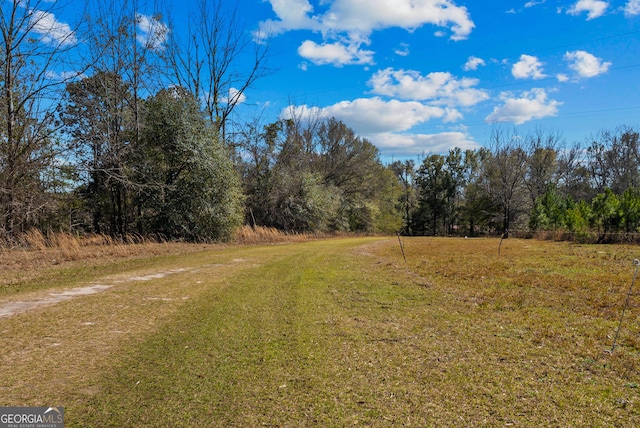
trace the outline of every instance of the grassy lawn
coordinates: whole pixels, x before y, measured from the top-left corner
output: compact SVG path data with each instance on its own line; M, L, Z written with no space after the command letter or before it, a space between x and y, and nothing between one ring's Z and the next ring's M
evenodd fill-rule
M397 239L351 238L272 246L219 248L173 256L158 256L124 266L121 261L89 278L112 287L105 291L1 319L0 405L63 405L67 426L247 427L270 426L640 426L640 296L633 296L614 353L609 352L635 268L631 262L640 252L635 246L595 246L506 239L498 256L498 239L405 238L406 264L402 258ZM7 294L12 298L45 292L44 285ZM77 275L69 274L69 288L81 284Z

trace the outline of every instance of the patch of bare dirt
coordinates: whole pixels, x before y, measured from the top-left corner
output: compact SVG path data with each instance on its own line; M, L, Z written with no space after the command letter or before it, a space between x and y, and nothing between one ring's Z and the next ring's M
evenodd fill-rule
M119 280L110 281L110 284L92 284L82 287L77 287L57 292L51 292L44 294L31 294L28 300L23 298L17 301L11 301L0 303L0 318L9 316L47 305L58 303L72 299L76 297L94 294L104 291L119 283L137 281L148 281L163 278L168 275L187 271L188 269L174 269L176 270L164 271L142 276L135 276Z

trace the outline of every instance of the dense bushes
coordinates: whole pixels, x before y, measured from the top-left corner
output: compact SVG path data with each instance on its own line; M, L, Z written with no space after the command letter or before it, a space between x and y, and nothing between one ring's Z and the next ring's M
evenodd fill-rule
M402 219L397 208L400 187L394 174L380 162L377 148L365 139L359 137L343 123L333 119L317 121L282 120L259 129L254 127L246 131L239 145L244 155L241 163L247 199L247 223L296 232L324 232L337 231L394 233L402 228Z

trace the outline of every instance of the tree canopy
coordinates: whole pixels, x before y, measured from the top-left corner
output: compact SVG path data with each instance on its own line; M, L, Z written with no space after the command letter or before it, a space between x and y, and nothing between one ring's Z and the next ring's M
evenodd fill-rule
M464 235L553 232L605 241L640 233L640 133L631 127L620 127L567 146L560 133L540 129L523 136L515 129L495 128L481 149L463 151L454 147L447 153L432 153L383 165L377 147L340 120L329 117L294 117L266 123L237 117L231 130L232 111L243 101L243 93L267 72L268 46L254 42L239 22L239 11L219 0L199 0L189 11L192 25L188 39L179 41L169 27L161 23L162 8L150 17L138 14L136 1L123 1L115 11L109 1L90 2L79 25L61 37L45 37L42 33L47 15L57 13L64 4L43 0L25 3L15 0L2 3L0 14L0 238L9 239L32 228L80 233L101 233L121 238L133 233L192 241L225 240L242 224L277 228L285 232L403 233L410 235ZM82 55L71 53L80 40L90 48ZM139 28L143 20L149 34L142 35ZM72 66L74 73L59 72Z

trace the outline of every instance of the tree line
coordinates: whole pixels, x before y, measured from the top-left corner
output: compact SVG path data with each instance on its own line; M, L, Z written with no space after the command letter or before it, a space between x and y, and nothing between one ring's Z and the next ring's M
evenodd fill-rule
M221 0L190 1L188 34L176 34L159 12L147 16L138 12L142 7L162 10L155 4L133 0L87 2L76 28L56 21L66 5L46 0L12 0L0 4L0 237L7 239L33 228L76 233L99 233L121 238L131 234L197 241L228 239L243 222L294 232L335 231L391 231L400 228L392 194L397 186L393 174L381 164L376 147L336 120L281 120L266 126L244 125L241 132L230 132L231 117L245 90L266 73L267 45L255 42L241 22L241 13Z
M254 120L232 126L231 117L245 90L266 73L267 46L254 42L239 22L239 13L219 0L201 0L191 3L189 34L182 40L163 21L161 14L140 15L141 1L131 0L89 2L77 27L62 28L51 20L65 6L56 2L13 0L0 5L0 238L9 239L32 228L77 233L101 233L119 237L135 234L193 241L227 240L241 224L271 227L287 232L324 232L403 233L409 235L476 235L514 231L567 231L578 235L596 232L601 241L617 233L635 233L640 228L640 153L637 130L621 127L567 147L559 134L542 130L521 137L516 130L495 129L482 149L433 154L383 165L376 147L336 118L290 116L267 124Z
M434 154L424 157L418 165L412 160L394 162L391 166L402 186L401 202L406 234L422 235L466 235L517 233L524 235L541 231L562 232L576 238L602 242L623 239L637 239L633 234L640 231L640 133L631 127L621 127L612 131L605 131L568 147L560 134L539 129L528 135L518 135L517 130L493 129L490 139L482 149L463 151L454 148L447 154Z

